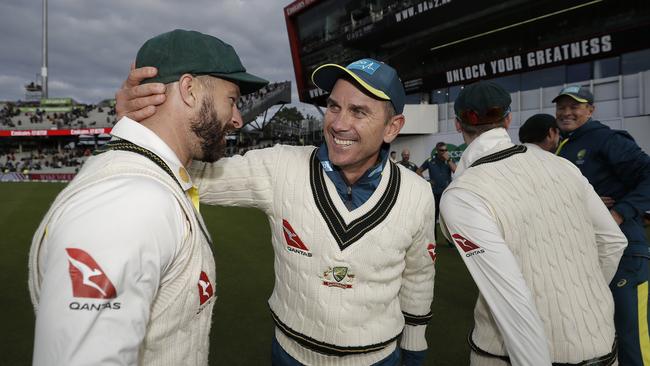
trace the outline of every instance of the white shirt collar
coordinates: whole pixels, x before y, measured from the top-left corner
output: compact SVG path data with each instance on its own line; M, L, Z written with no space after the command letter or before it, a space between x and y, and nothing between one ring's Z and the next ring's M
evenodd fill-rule
M457 177L466 169L472 165L475 161L482 157L490 154L510 147L514 145L512 142L510 137L504 128L496 128L483 133L470 143L463 153L455 172L454 176Z
M174 152L159 136L149 129L141 124L126 117L123 117L116 123L111 132L111 136L126 140L151 151L163 160L169 167L184 190L188 190L194 186L185 167L181 164L180 160Z

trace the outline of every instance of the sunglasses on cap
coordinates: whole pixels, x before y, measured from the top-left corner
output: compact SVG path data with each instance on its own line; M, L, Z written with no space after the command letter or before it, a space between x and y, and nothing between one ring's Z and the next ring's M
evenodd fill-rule
M480 114L476 111L472 110L465 110L461 111L460 116L461 121L471 125L487 124L491 124L496 123L508 115L511 111L510 106L503 108L505 107L491 107L486 109L484 113Z

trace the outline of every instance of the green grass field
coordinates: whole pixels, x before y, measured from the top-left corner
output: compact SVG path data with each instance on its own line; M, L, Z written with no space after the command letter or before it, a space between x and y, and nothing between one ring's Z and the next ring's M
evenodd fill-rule
M216 293L218 297L214 311L211 339L210 365L270 365L270 349L273 327L266 302L273 288L273 257L267 220L262 212L250 209L213 207L202 206L201 210L215 242L215 252L217 267ZM50 204L64 185L56 183L0 183L0 294L2 331L0 337L0 365L31 365L31 360L34 324L34 315L27 287L27 258L32 235ZM438 247L435 293L432 309L434 315L427 331L429 350L426 365L467 365L469 349L465 338L472 323L472 308L478 292L454 248Z

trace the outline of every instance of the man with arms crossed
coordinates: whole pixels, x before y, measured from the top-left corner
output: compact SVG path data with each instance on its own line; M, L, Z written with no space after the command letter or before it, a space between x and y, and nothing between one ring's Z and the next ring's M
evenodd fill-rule
M333 64L322 65L311 77L317 86L330 92L324 119L325 143L318 148L286 146L250 151L246 155L223 159L215 164L195 164L192 171L200 189L202 202L221 205L256 207L264 211L269 217L275 254L275 287L269 303L276 327L272 358L274 365L399 365L400 349L406 365L421 365L427 347L425 335L433 293L435 249L433 234L434 203L428 183L407 172L405 168L389 161L390 145L403 126L404 89L394 69L376 60L362 58L345 67ZM124 89L117 94L119 113L139 110L149 101L139 102L138 97L153 98L149 89L131 85L139 71L135 69Z
M558 125L564 138L557 153L575 164L594 187L627 238L629 243L622 257L616 274L610 285L615 301L615 321L619 345L619 356L621 364L635 366L650 365L650 349L648 292L650 250L646 237L643 222L644 213L650 209L650 157L641 149L627 132L614 130L592 118L595 107L593 95L587 87L570 86L563 89L553 101L556 105L556 114Z
M113 138L98 155L90 158L67 188L61 192L43 220L34 237L29 260L29 286L36 312L34 365L207 365L212 308L214 303L215 265L209 237L198 210L198 195L187 171L193 160L216 161L224 151L226 131L243 125L236 102L241 93L250 93L266 85L267 81L246 73L233 47L214 37L193 31L175 30L150 39L139 50L136 62L138 66L156 66L160 75L146 81L166 83L165 100L152 115L138 123L125 117L116 124L112 132Z
M475 325L468 339L472 349L470 360L472 365L587 365L610 365L616 362L613 299L608 287L627 242L624 236L589 183L571 163L539 149L520 145L513 145L506 131L511 122L510 95L496 83L482 81L465 87L455 101L456 127L468 145L462 156L454 179L443 195L441 205L441 222L449 239L453 240L480 291L474 314Z

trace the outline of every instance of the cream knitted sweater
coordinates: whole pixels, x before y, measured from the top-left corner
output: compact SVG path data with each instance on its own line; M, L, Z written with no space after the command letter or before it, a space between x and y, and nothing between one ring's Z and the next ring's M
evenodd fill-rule
M362 365L379 361L394 349L396 340L403 331L402 347L411 350L427 349L423 331L430 316L434 276L433 199L429 185L419 177L406 169L391 163L385 165L380 185L366 203L351 212L346 209L333 184L325 175L311 147L278 146L272 148L250 151L246 155L221 160L213 164L193 166L192 176L198 183L202 203L256 207L268 214L275 254L275 286L269 302L280 344L293 357L306 364Z
M453 181L447 190L464 189L476 194L487 204L500 226L506 243L517 260L525 280L531 292L550 344L551 357L554 362L578 362L607 354L611 351L614 338L613 301L604 272L599 263L599 251L591 219L585 205L584 179L572 165L560 158L537 149L530 149L504 158L495 154L484 163L467 169ZM479 296L475 309L475 327L471 339L482 349L496 355L508 355L502 337L483 297Z
M214 260L210 245L199 226L203 224L200 215L194 213L192 205L175 181L152 162L142 156L127 152L115 151L102 154L91 158L73 181L59 195L46 215L34 236L29 261L29 285L33 303L38 313L43 276L39 264L39 254L41 246L47 246L48 238L45 234L48 225L56 225L66 211L68 201L77 194L89 188L113 179L136 177L150 179L160 186L175 198L185 215L187 236L178 244L174 257L169 265L161 270L158 289L151 305L145 333L138 354L138 365L207 365L212 310L215 296L211 296L208 301L200 301L199 288L199 280L211 279L214 284L215 272ZM120 317L119 312L131 311L129 301L120 298L121 290L116 283L117 291L116 302L120 302L121 308L102 315L109 317ZM91 299L80 299L81 302L98 302ZM78 311L74 316L88 316ZM156 228L144 227L141 230L156 230ZM120 337L119 333L110 337ZM119 355L115 355L115 360L119 359ZM125 272L124 276L133 275Z

